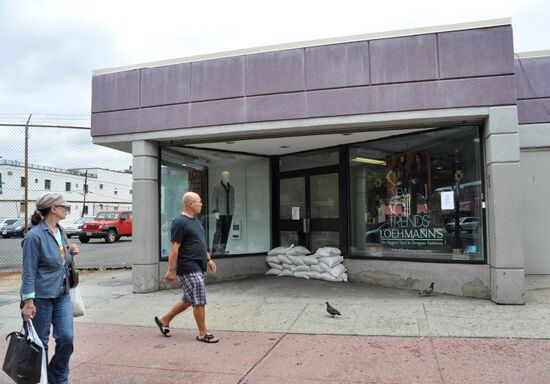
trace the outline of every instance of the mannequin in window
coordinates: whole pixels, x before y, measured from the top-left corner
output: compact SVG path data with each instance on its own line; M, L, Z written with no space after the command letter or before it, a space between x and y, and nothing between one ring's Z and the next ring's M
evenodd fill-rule
M410 187L411 195L411 214L414 215L417 213L418 195L421 194L427 201L428 195L427 175L425 166L424 161L421 154L418 151L415 155L415 159L411 171Z
M396 182L396 191L397 195L403 195L407 193L406 183L408 180L409 173L408 171L406 155L401 153L399 156L399 161L397 165L397 172L398 176Z
M386 176L386 180L388 181L387 190L387 195L388 199L389 199L397 194L397 183L400 178L398 166L394 164L387 173Z
M230 232L232 219L235 205L235 192L234 188L230 183L230 171L223 171L221 174L221 181L214 186L212 194L212 213L216 215L216 230L213 239L212 250L214 254L224 254L228 238Z
M406 155L401 153L398 157L398 162L393 165L389 170L386 175L386 179L388 182L387 188L388 192L387 195L388 199L394 196L399 196L403 195L407 193L406 182L408 182L408 170L406 162Z

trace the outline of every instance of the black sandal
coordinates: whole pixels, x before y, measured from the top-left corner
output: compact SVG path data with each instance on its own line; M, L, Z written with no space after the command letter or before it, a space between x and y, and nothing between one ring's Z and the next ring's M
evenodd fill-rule
M171 335L169 335L170 330L169 327L163 325L159 319L155 316L154 320L163 336L166 337L171 337Z
M214 336L214 335L210 333L207 333L203 336L198 336L196 337L197 341L200 341L206 343L215 343L219 342L219 339Z

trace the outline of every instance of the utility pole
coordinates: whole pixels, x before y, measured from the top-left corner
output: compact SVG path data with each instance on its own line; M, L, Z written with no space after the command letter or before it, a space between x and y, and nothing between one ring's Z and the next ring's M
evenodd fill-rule
M25 188L24 197L24 205L25 209L24 218L24 234L28 233L28 131L29 125L32 115L31 113L28 118L27 122L25 126L25 164L24 168L25 180L24 190Z
M88 191L87 179L88 175L88 170L86 170L85 173L85 179L83 189L83 203L82 216L83 218L85 214L86 200L86 195Z

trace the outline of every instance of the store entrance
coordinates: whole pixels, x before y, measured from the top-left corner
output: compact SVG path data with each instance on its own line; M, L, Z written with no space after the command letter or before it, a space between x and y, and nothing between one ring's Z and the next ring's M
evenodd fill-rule
M280 175L279 184L280 197L279 216L280 245L287 245L292 244L306 246L313 254L319 247L328 246L340 248L340 210L339 177L338 167L323 167L288 173Z

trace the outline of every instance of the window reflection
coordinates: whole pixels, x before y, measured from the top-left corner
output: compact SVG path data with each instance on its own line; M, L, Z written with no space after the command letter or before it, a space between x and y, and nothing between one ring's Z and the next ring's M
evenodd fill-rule
M209 248L213 255L225 256L267 252L271 244L270 234L271 212L269 159L263 157L183 147L166 147L161 149L161 248L163 257L167 257L170 239L170 223L182 211L181 198L186 191L198 192L202 199L203 206L200 218L206 231Z
M481 162L478 127L458 127L451 129L440 130L354 145L350 149L351 201L352 255L374 257L469 261L484 261L481 202L482 191L481 178Z

